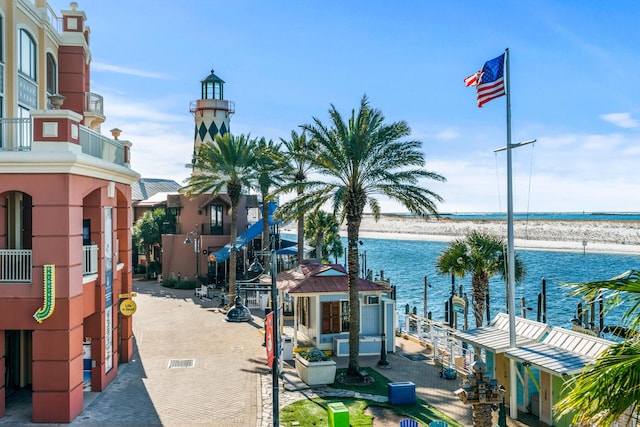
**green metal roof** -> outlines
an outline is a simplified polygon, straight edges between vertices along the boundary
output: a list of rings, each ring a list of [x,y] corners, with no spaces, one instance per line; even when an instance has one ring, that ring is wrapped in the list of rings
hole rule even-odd
[[[224,81],[220,78],[214,74],[214,70],[212,69],[210,75],[204,78],[201,82],[220,82],[224,83]]]

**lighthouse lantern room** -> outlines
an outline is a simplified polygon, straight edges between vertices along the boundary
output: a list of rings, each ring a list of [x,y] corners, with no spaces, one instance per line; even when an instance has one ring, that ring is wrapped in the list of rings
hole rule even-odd
[[[230,127],[229,123],[231,115],[235,112],[235,106],[233,102],[224,99],[224,81],[211,70],[211,74],[201,81],[201,99],[191,102],[190,110],[194,117],[195,124],[194,149],[192,163],[188,167],[192,168],[195,161],[195,155],[200,145],[204,143],[215,141],[215,136],[223,136],[230,131]]]

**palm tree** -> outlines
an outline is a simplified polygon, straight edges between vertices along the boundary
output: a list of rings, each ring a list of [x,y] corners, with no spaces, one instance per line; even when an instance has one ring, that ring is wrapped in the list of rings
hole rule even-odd
[[[290,140],[280,139],[287,151],[288,170],[290,173],[293,186],[299,197],[304,191],[304,183],[307,179],[311,164],[309,157],[313,152],[313,142],[308,140],[304,131],[299,134],[294,130],[292,130]],[[303,260],[304,254],[304,216],[306,212],[300,212],[295,219],[297,220],[297,243],[298,249],[297,256],[299,262]]]
[[[153,268],[150,261],[152,248],[161,244],[162,233],[166,222],[170,225],[175,224],[175,216],[167,213],[166,209],[158,208],[157,209],[146,211],[142,217],[138,218],[133,228],[133,238],[137,245],[143,249],[147,268],[146,269],[145,278],[149,279]]]
[[[280,144],[276,144],[271,140],[267,140],[263,137],[257,143],[256,170],[258,187],[261,195],[262,203],[262,217],[263,221],[262,240],[262,248],[267,250],[269,242],[269,215],[268,208],[269,202],[274,201],[275,193],[269,191],[283,182],[286,169],[283,165],[286,163],[282,153]],[[266,251],[263,260],[263,265],[267,265],[268,261],[268,255]]]
[[[255,187],[256,175],[256,140],[247,135],[232,136],[229,132],[223,136],[216,136],[215,141],[200,145],[195,157],[194,172],[183,189],[188,196],[195,196],[208,193],[216,196],[225,190],[231,201],[231,217],[229,271],[229,297],[232,302],[235,292],[237,250],[235,246],[237,237],[237,224],[238,208],[243,190]]]
[[[410,128],[405,121],[384,124],[384,117],[380,111],[370,107],[367,97],[363,95],[357,115],[354,109],[346,123],[333,104],[329,110],[330,124],[326,125],[314,116],[312,124],[304,125],[303,129],[307,131],[315,145],[314,151],[304,157],[312,166],[314,179],[289,184],[289,189],[301,188],[305,191],[279,208],[279,215],[288,218],[293,218],[327,204],[341,221],[346,220],[347,230],[349,305],[349,358],[348,375],[359,375],[359,334],[360,330],[359,281],[359,265],[358,246],[360,225],[365,207],[368,206],[376,219],[380,217],[380,206],[376,197],[382,195],[399,202],[411,213],[419,216],[438,215],[435,202],[443,200],[439,195],[421,186],[421,180],[446,181],[442,175],[424,169],[424,155],[420,149],[422,142],[415,140],[399,141],[410,134]]]
[[[634,412],[638,415],[640,398],[640,313],[640,271],[631,270],[609,280],[567,285],[573,288],[573,295],[583,295],[586,300],[594,301],[603,296],[607,301],[607,310],[625,303],[628,308],[621,319],[629,325],[630,333],[625,341],[613,344],[599,355],[595,362],[586,366],[582,372],[567,381],[565,388],[568,392],[556,406],[561,415],[574,414],[572,425],[614,425],[619,418]],[[624,421],[619,425],[625,425]]]
[[[317,208],[317,210],[307,215],[305,223],[305,236],[307,239],[315,242],[315,257],[321,262],[328,259],[329,252],[327,246],[335,246],[336,238],[342,249],[339,233],[339,224],[335,216]]]
[[[452,242],[439,256],[436,261],[436,268],[439,274],[462,278],[469,273],[472,277],[472,303],[477,327],[481,327],[483,323],[483,318],[486,308],[486,301],[489,294],[489,280],[498,273],[505,280],[507,269],[507,256],[503,239],[486,233],[473,231],[464,239],[458,239]],[[525,274],[525,267],[516,253],[515,262],[515,275],[516,281],[521,281]],[[476,357],[480,355],[477,351]]]

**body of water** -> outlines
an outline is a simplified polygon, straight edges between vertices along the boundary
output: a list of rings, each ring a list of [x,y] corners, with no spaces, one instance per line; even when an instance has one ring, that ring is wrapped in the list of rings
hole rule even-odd
[[[640,254],[616,254],[602,253],[531,250],[516,250],[517,255],[523,260],[527,273],[523,281],[516,284],[516,315],[521,317],[521,298],[524,297],[527,306],[531,308],[525,317],[536,320],[538,295],[542,289],[542,279],[546,280],[547,304],[547,324],[571,329],[580,299],[568,295],[569,291],[562,283],[586,282],[610,279],[628,270],[640,268]],[[432,319],[440,321],[445,320],[445,304],[451,293],[451,275],[442,276],[436,272],[436,258],[448,247],[448,243],[408,240],[362,238],[359,248],[361,260],[361,270],[366,261],[366,269],[372,271],[374,278],[382,273],[396,286],[396,298],[399,321],[403,322],[406,303],[420,315],[424,315],[424,277],[427,276],[427,310],[432,313]],[[640,220],[640,214],[614,213],[591,214],[585,213],[540,213],[530,214],[529,219],[583,220]],[[506,312],[506,283],[499,275],[490,280],[490,318],[494,317],[498,312]],[[462,292],[467,293],[471,304],[471,276],[461,279],[455,278],[456,292],[462,285]],[[606,314],[604,325],[619,325],[623,309]],[[501,219],[495,214],[457,214],[456,219]],[[476,327],[471,308],[468,319],[469,327]],[[336,260],[341,264],[347,264],[344,258]],[[295,235],[290,235],[285,238],[295,239]],[[346,248],[346,238],[343,243]]]
[[[561,213],[553,212],[515,212],[513,215],[515,221],[530,220],[544,220],[567,221],[640,221],[640,212],[565,212]],[[441,213],[442,217],[458,220],[506,220],[507,213]]]
[[[530,250],[516,250],[517,255],[522,259],[527,271],[524,281],[516,284],[516,315],[521,316],[521,298],[524,297],[527,306],[534,310],[527,312],[527,318],[536,319],[538,294],[542,292],[542,279],[546,280],[547,306],[547,323],[552,326],[571,327],[579,299],[568,295],[568,291],[561,283],[585,282],[609,279],[627,270],[640,268],[640,255],[591,253]],[[448,247],[448,243],[436,242],[377,239],[361,239],[361,259],[366,260],[366,268],[372,270],[374,277],[384,270],[384,277],[389,278],[396,287],[396,302],[402,319],[405,305],[409,304],[411,311],[415,306],[419,315],[424,315],[424,277],[427,276],[427,310],[432,312],[432,319],[445,321],[445,304],[451,293],[451,275],[442,276],[436,272],[436,259]],[[499,275],[490,280],[490,318],[494,317],[498,312],[506,312],[506,283]],[[463,293],[467,293],[471,304],[471,276],[461,279],[455,278],[456,292],[461,285]],[[605,325],[619,324],[621,312],[612,312],[605,319]],[[470,311],[469,326],[474,327],[475,321]]]

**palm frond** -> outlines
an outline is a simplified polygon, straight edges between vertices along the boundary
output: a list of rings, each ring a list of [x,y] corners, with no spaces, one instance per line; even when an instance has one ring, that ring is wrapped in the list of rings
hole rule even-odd
[[[604,351],[593,364],[588,365],[580,375],[574,377],[565,384],[565,397],[557,404],[556,409],[563,415],[574,414],[574,423],[594,423],[598,425],[612,425],[626,410],[633,411],[639,409],[638,404],[640,400],[640,340],[630,340],[625,342],[614,344]]]

